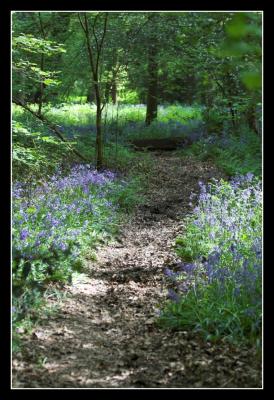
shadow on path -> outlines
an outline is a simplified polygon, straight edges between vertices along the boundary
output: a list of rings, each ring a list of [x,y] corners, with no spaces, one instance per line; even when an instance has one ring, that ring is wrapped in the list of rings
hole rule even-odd
[[[134,216],[124,227],[119,242],[98,249],[98,260],[89,264],[89,269],[86,279],[67,286],[68,296],[57,315],[48,319],[43,320],[31,337],[25,336],[23,350],[13,359],[13,387],[48,388],[141,388],[172,387],[176,388],[223,387],[260,387],[260,370],[251,351],[245,347],[237,348],[221,343],[215,345],[201,341],[199,336],[183,331],[167,331],[157,327],[157,314],[159,306],[165,299],[165,278],[162,272],[164,267],[178,261],[173,249],[174,239],[182,229],[181,219],[190,211],[189,194],[194,191],[198,192],[198,181],[222,177],[221,173],[211,164],[188,160],[183,160],[175,156],[164,154],[156,157],[146,204],[138,208]]]

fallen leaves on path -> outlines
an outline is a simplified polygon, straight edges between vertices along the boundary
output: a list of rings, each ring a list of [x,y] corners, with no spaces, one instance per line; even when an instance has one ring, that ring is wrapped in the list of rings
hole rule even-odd
[[[212,344],[204,341],[192,332],[163,330],[156,325],[158,307],[166,297],[166,283],[163,268],[179,261],[174,251],[174,239],[183,228],[182,218],[190,212],[189,197],[192,192],[199,192],[198,181],[223,177],[213,164],[178,158],[173,154],[154,154],[155,160],[148,191],[146,204],[138,207],[133,217],[124,227],[118,242],[98,249],[97,256],[98,260],[89,264],[88,276],[83,280],[66,287],[69,294],[57,315],[43,321],[31,336],[23,335],[23,349],[13,360],[13,387],[46,388],[190,388],[261,387],[261,370],[252,349],[242,347],[237,348],[225,343]]]

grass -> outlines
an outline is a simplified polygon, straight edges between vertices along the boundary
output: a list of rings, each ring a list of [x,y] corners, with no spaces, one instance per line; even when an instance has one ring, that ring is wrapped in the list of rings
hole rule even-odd
[[[26,289],[19,297],[13,297],[12,318],[12,351],[15,353],[21,350],[21,334],[31,334],[41,319],[42,318],[49,318],[54,315],[66,297],[68,296],[66,292],[62,291],[55,285],[49,285],[42,294],[38,289]]]

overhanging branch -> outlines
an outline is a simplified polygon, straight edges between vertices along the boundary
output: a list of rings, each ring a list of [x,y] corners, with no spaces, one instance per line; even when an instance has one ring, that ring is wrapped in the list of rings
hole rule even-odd
[[[89,160],[75,149],[71,147],[70,143],[68,142],[56,125],[52,123],[42,115],[39,115],[23,102],[19,99],[15,97],[13,97],[12,102],[20,106],[45,124],[61,141],[66,143],[69,149],[82,160],[88,162]]]

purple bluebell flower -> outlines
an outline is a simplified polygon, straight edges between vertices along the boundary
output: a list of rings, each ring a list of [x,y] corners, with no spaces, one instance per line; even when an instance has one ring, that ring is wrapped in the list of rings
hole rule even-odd
[[[29,233],[27,229],[25,227],[20,233],[20,240],[25,240],[29,235]]]
[[[180,296],[172,289],[168,289],[168,298],[173,301],[177,303],[180,301]]]
[[[179,275],[177,274],[168,268],[165,268],[164,270],[164,274],[168,277],[171,278],[175,278]]]
[[[188,273],[191,274],[192,274],[197,267],[198,266],[194,263],[188,263],[184,265],[183,270]]]
[[[67,250],[68,247],[67,244],[62,242],[62,243],[59,244],[59,248],[63,251]]]

